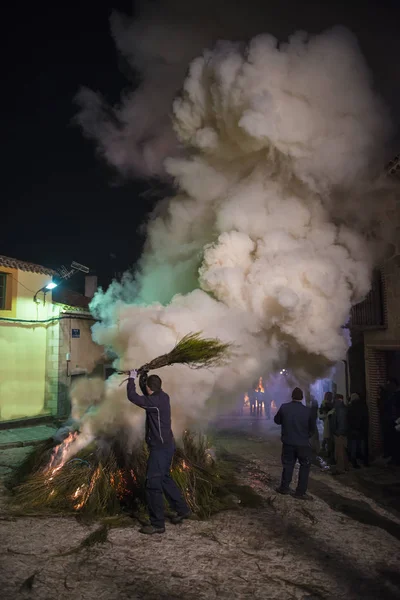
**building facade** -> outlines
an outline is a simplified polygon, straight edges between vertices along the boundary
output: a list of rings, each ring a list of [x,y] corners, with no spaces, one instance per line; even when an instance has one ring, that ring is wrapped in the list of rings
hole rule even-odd
[[[104,371],[101,360],[104,350],[92,341],[91,330],[94,320],[87,308],[88,302],[87,298],[76,307],[59,300],[55,302],[50,291],[42,291],[57,273],[40,265],[0,256],[0,423],[5,423],[39,417],[54,416],[63,417],[69,414],[68,392],[71,382],[77,374],[93,371],[97,366]],[[70,294],[67,299],[74,304],[74,296]]]
[[[388,214],[391,221],[398,224],[393,242],[388,245],[387,255],[380,269],[375,271],[370,293],[363,302],[353,307],[350,322],[352,345],[349,351],[350,386],[352,392],[361,393],[367,400],[370,418],[370,442],[373,453],[378,454],[382,448],[382,436],[379,407],[381,390],[388,378],[397,378],[400,382],[400,194]],[[400,154],[388,166],[388,174],[396,177],[400,175]]]

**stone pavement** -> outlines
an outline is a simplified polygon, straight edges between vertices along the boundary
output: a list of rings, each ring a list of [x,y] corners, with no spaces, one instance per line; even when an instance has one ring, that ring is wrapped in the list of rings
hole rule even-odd
[[[0,450],[29,446],[33,446],[51,437],[58,427],[57,425],[49,423],[49,424],[36,425],[27,427],[22,427],[10,429],[0,430]]]

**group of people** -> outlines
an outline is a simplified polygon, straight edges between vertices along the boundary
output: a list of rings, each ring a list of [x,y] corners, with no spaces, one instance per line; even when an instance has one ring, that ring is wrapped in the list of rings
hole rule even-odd
[[[282,404],[274,418],[275,423],[281,426],[282,454],[283,471],[280,485],[276,491],[282,494],[291,494],[290,486],[296,462],[300,464],[297,488],[293,494],[297,499],[308,499],[307,491],[310,468],[314,458],[323,452],[338,474],[347,471],[350,463],[356,468],[360,468],[359,460],[368,467],[368,430],[369,418],[367,404],[354,392],[347,403],[342,395],[326,392],[320,407],[315,399],[308,393],[304,406],[302,390],[297,387],[292,391],[292,401]],[[171,427],[171,412],[169,396],[163,391],[161,379],[156,375],[140,374],[139,385],[142,395],[136,391],[137,371],[130,371],[127,383],[127,394],[129,401],[146,410],[146,440],[149,450],[146,484],[146,494],[150,520],[150,524],[141,528],[141,532],[147,534],[158,534],[165,532],[164,502],[163,494],[176,514],[171,520],[176,525],[191,517],[191,512],[179,489],[171,477],[170,470],[175,448],[175,442]],[[390,380],[382,391],[380,408],[386,455],[399,465],[400,427],[400,386],[396,380]],[[323,440],[320,448],[317,422],[319,418],[323,423]],[[263,394],[265,410],[270,414],[271,403],[265,403],[267,397]]]
[[[333,468],[332,473],[341,474],[349,470],[350,463],[356,469],[360,468],[360,461],[364,466],[369,467],[368,433],[369,425],[369,416],[367,404],[354,392],[346,403],[343,395],[326,392],[320,407],[315,399],[309,393],[306,399],[306,405],[302,405],[303,391],[296,387],[292,393],[292,401],[281,406],[274,419],[275,423],[281,426],[282,454],[282,463],[283,467],[281,483],[277,490],[280,494],[289,494],[294,469],[297,459],[300,465],[297,488],[293,495],[301,499],[307,499],[308,477],[313,458],[319,457],[320,453],[324,454]],[[380,408],[385,457],[390,458],[391,463],[400,465],[400,386],[397,380],[391,379],[382,390]],[[317,422],[319,418],[323,423],[323,434],[322,447],[320,447]]]
[[[271,408],[272,400],[268,393],[257,390],[253,390],[249,392],[250,415],[262,415],[264,410],[265,417],[269,420],[271,419]]]
[[[394,378],[390,378],[380,389],[379,404],[379,409],[383,443],[384,458],[389,458],[389,462],[393,464],[400,465],[400,386],[398,380]]]
[[[349,401],[346,403],[342,394],[338,394],[334,396],[332,392],[326,392],[318,412],[318,416],[323,423],[323,438],[321,450],[330,464],[335,466],[334,472],[340,474],[348,470],[350,464],[356,469],[360,468],[359,460],[365,466],[369,465],[368,439],[369,417],[367,403],[356,393],[351,394]]]
[[[292,401],[281,406],[274,419],[276,424],[281,425],[282,431],[281,437],[282,443],[282,463],[283,467],[281,483],[277,490],[280,494],[289,494],[294,469],[297,459],[300,465],[297,488],[293,495],[300,499],[309,499],[307,492],[309,473],[313,459],[319,455],[320,451],[325,452],[329,462],[334,465],[336,474],[347,472],[350,462],[355,468],[359,468],[358,458],[368,467],[368,410],[366,405],[357,394],[352,394],[350,402],[346,405],[342,394],[325,393],[320,409],[316,400],[309,394],[306,399],[306,405],[302,405],[303,393],[299,388],[295,388],[292,393]],[[322,420],[324,424],[322,448],[320,448],[317,422],[318,418]]]

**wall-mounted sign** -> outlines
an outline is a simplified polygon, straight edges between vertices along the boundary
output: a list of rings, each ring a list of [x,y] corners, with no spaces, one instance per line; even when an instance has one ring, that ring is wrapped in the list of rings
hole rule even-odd
[[[80,329],[72,329],[72,338],[80,338]]]

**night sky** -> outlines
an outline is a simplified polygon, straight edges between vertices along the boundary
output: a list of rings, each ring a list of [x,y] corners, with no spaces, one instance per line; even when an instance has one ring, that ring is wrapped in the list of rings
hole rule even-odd
[[[3,168],[3,186],[2,197],[5,202],[7,218],[1,229],[0,254],[55,267],[70,265],[72,260],[88,265],[105,281],[107,277],[128,267],[137,259],[144,239],[136,232],[150,204],[140,196],[146,185],[138,182],[118,182],[114,173],[96,156],[93,144],[84,139],[80,129],[71,122],[77,110],[73,99],[80,85],[102,90],[111,101],[116,101],[126,81],[118,71],[115,47],[109,32],[109,15],[113,7],[129,10],[132,2],[80,2],[78,13],[73,3],[31,3],[21,12],[15,2],[14,14],[9,20],[6,55],[9,61],[5,85],[9,92],[4,100],[6,105],[2,112],[3,146],[6,158]]]
[[[113,7],[131,13],[132,1],[98,1],[94,2],[68,3],[45,2],[27,4],[13,3],[3,15],[6,41],[5,55],[7,65],[3,75],[3,98],[2,125],[3,141],[2,214],[5,218],[1,228],[0,253],[24,260],[36,262],[56,268],[62,265],[69,266],[72,260],[85,264],[98,274],[102,283],[135,263],[142,249],[143,237],[138,231],[152,204],[141,195],[149,185],[139,181],[123,182],[96,156],[93,144],[84,139],[80,129],[71,122],[77,110],[72,100],[80,86],[84,85],[102,92],[111,103],[117,101],[126,81],[118,69],[116,52],[109,30],[109,16]],[[381,10],[382,52],[385,52],[385,19],[392,34],[400,21],[399,1],[385,0],[386,13]],[[369,15],[362,27],[374,22],[374,6],[378,5],[377,0],[366,1],[354,7],[354,23],[366,10]],[[389,78],[397,78],[397,89],[400,89],[398,52],[383,76],[383,85],[390,86]],[[291,21],[296,20],[296,15],[290,14]]]

